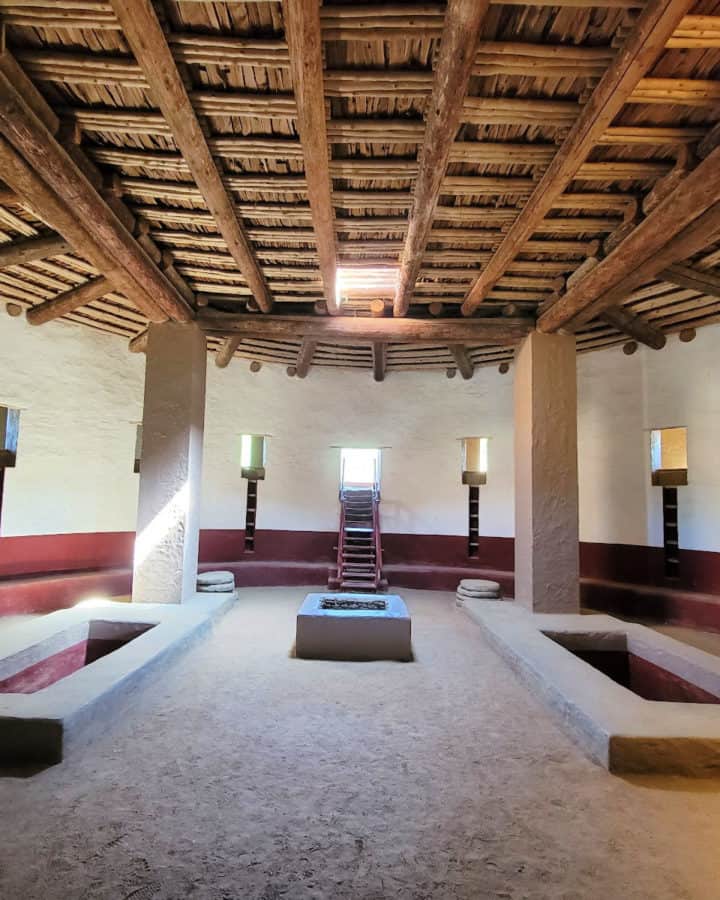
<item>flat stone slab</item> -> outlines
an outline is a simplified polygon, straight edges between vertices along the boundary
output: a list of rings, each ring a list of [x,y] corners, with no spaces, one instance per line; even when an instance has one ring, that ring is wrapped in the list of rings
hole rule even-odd
[[[32,693],[0,693],[0,762],[15,765],[34,763],[59,763],[75,745],[85,742],[105,723],[116,716],[119,708],[144,677],[159,670],[211,629],[213,620],[229,609],[236,595],[197,595],[185,604],[151,604],[105,601],[95,605],[81,605],[19,623],[0,631],[0,678],[6,679],[30,665],[64,651],[87,635],[89,623],[102,624],[104,636],[112,636],[113,624],[153,626],[125,645]]]
[[[486,637],[532,691],[560,715],[562,723],[593,759],[613,772],[680,774],[696,776],[717,776],[720,772],[720,705],[646,700],[573,654],[567,647],[596,650],[624,648],[649,663],[715,696],[720,696],[720,659],[639,624],[623,622],[607,615],[566,615],[532,614],[508,601],[495,602],[468,600],[462,607],[481,627]]]
[[[198,573],[197,578],[197,583],[198,587],[211,585],[231,583],[234,584],[234,576],[232,572],[219,570],[220,571],[213,571]]]
[[[459,584],[459,587],[469,591],[490,591],[498,593],[500,592],[501,587],[499,583],[494,581],[482,579],[462,579]]]
[[[230,593],[235,591],[235,584],[232,580],[231,582],[206,584],[197,586],[197,591],[204,594],[209,593]]]
[[[459,586],[456,592],[457,596],[466,599],[501,599],[501,594],[497,591],[478,591],[480,590],[470,591]]]
[[[297,615],[295,654],[300,658],[343,660],[367,660],[390,659],[408,661],[412,659],[411,633],[411,619],[403,599],[399,595],[381,594],[308,593]],[[353,607],[366,605],[371,608],[336,608],[345,605]],[[384,603],[384,609],[378,609],[378,600]]]

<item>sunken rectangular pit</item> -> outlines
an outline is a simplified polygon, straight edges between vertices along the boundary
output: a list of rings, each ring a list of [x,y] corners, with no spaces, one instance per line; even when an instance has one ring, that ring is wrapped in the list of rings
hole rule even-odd
[[[653,773],[716,776],[720,773],[720,659],[641,625],[623,622],[604,615],[563,615],[533,614],[511,603],[466,603],[465,610],[481,627],[492,646],[502,655],[528,687],[559,714],[562,723],[593,759],[615,773]]]
[[[72,626],[16,653],[0,659],[0,694],[10,694],[14,693],[31,694],[50,686],[126,645],[155,626],[149,623],[90,620]]]
[[[311,593],[307,595],[297,615],[295,653],[299,658],[364,661],[386,659],[408,661],[412,659],[411,635],[411,620],[404,601],[397,595]]]
[[[98,608],[78,606],[0,629],[0,765],[52,764],[59,762],[77,745],[85,742],[115,717],[142,680],[160,669],[209,630],[214,619],[228,609],[232,602],[226,597],[199,596],[185,604],[133,604],[105,601]]]

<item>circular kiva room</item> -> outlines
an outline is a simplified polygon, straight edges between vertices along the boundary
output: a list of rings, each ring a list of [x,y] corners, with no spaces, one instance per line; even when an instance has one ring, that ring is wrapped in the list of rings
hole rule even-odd
[[[15,900],[719,900],[720,885],[720,0],[368,0],[0,0],[0,898]]]

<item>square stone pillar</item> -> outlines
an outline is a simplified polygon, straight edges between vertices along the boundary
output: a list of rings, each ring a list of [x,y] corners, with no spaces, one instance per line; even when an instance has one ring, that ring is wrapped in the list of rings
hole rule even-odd
[[[204,423],[206,368],[206,339],[199,326],[168,323],[150,325],[146,354],[142,449],[132,597],[134,602],[180,603],[192,596],[196,590],[199,532],[199,507]]]
[[[576,352],[574,335],[549,335],[533,332],[523,341],[516,355],[514,391],[515,497],[515,600],[535,612],[560,613],[579,613],[579,571]]]

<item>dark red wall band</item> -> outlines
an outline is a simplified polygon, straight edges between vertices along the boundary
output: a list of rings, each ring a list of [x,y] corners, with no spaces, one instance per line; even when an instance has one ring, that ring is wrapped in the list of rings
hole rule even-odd
[[[580,552],[583,603],[590,608],[720,631],[720,596],[720,572],[720,553],[680,550],[680,578],[669,583],[663,576],[663,549],[630,545],[581,543]],[[0,539],[0,614],[57,609],[94,594],[122,595],[130,591],[134,533],[105,533],[8,537]],[[256,531],[255,552],[245,554],[243,530],[203,530],[200,539],[200,563],[203,570],[219,566],[233,570],[240,586],[323,584],[329,567],[335,558],[336,533],[265,530]],[[480,537],[478,559],[468,559],[465,536],[394,534],[383,534],[385,568],[392,586],[453,591],[459,579],[482,573],[501,582],[505,595],[513,595],[513,538]]]

